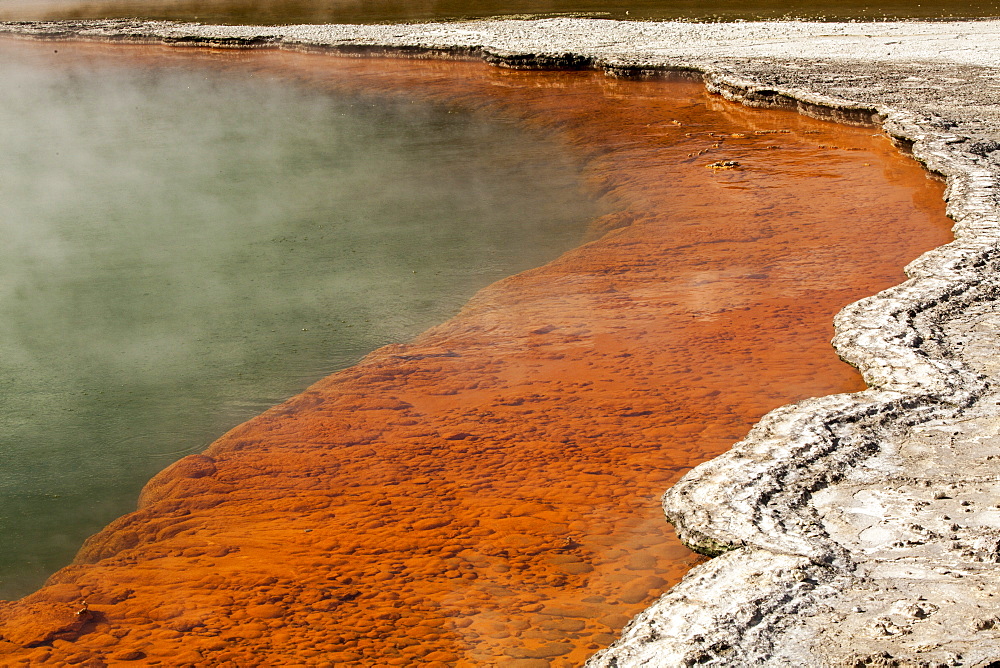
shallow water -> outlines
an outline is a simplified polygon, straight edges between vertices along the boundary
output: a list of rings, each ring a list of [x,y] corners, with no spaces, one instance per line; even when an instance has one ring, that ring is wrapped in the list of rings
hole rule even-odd
[[[658,494],[690,467],[727,449],[767,410],[808,396],[863,388],[855,371],[838,360],[830,345],[832,315],[846,303],[903,280],[902,266],[918,254],[951,238],[941,199],[943,188],[872,129],[844,128],[782,112],[748,110],[708,95],[700,84],[614,80],[594,72],[516,72],[474,63],[347,59],[278,52],[226,53],[145,47],[118,48],[120,56],[219,67],[285,78],[341,94],[433,102],[453,111],[478,110],[552,133],[586,161],[582,177],[617,206],[591,228],[612,232],[540,268],[498,282],[478,294],[457,316],[405,345],[386,348],[228,434],[202,455],[189,457],[150,482],[140,511],[113,524],[83,549],[81,564],[58,574],[58,584],[22,602],[25,618],[86,599],[104,618],[66,647],[27,649],[20,656],[30,663],[140,652],[147,662],[241,665],[316,661],[334,665],[442,665],[571,666],[611,641],[625,622],[684,574],[695,556],[679,544],[657,505]],[[713,162],[738,161],[737,169],[711,170]]]
[[[69,560],[86,536],[133,507],[138,490],[155,472],[183,455],[202,449],[228,429],[379,346],[408,338],[453,314],[478,289],[503,276],[542,263],[579,242],[595,205],[580,189],[575,166],[559,146],[506,122],[430,104],[328,94],[246,71],[223,73],[196,67],[177,68],[77,57],[0,43],[0,156],[0,371],[3,405],[0,421],[0,597],[24,594]]]
[[[1000,16],[1000,3],[996,0],[934,0],[916,3],[899,0],[842,0],[838,1],[794,0],[787,2],[768,0],[698,2],[684,0],[376,0],[82,0],[0,0],[0,20],[136,17],[231,24],[359,23],[433,21],[502,16],[535,16],[576,15],[637,20],[769,20],[788,18],[819,20],[845,20],[928,19]]]

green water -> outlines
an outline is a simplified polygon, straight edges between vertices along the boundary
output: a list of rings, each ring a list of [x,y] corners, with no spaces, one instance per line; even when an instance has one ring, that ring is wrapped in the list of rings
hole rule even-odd
[[[16,47],[0,45],[0,230],[0,533],[0,597],[24,594],[69,560],[84,538],[132,508],[142,483],[176,458],[202,449],[221,433],[384,343],[403,341],[452,315],[477,289],[509,274],[543,263],[579,242],[595,207],[578,189],[578,172],[559,147],[510,123],[402,100],[379,103],[332,97],[284,82],[188,69],[142,70],[110,65],[49,67],[46,62],[19,62]]]
[[[839,20],[929,19],[1000,16],[1000,0],[927,0],[918,3],[899,0],[791,0],[787,2],[771,0],[559,0],[0,0],[0,19],[9,20],[134,17],[236,24],[354,23],[432,21],[501,16],[519,16],[584,15],[623,19],[684,20],[770,20],[784,18]]]

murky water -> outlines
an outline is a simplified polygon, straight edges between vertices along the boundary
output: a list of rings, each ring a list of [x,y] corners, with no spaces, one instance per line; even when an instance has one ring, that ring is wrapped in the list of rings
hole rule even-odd
[[[921,18],[925,19],[1000,16],[1000,3],[996,0],[933,0],[917,3],[900,0],[840,0],[835,2],[815,0],[766,0],[698,2],[691,0],[336,0],[67,0],[0,0],[0,20],[29,20],[75,18],[141,17],[212,23],[244,23],[267,24],[405,22],[501,16],[583,15],[624,19],[685,20],[769,20],[787,18],[826,20]]]
[[[158,470],[187,453],[200,450],[223,432],[382,344],[405,340],[456,312],[475,290],[505,275],[542,263],[579,242],[594,205],[579,189],[575,168],[559,146],[505,122],[413,100],[368,100],[324,93],[250,72],[224,74],[207,69],[162,67],[80,57],[64,60],[50,48],[31,50],[4,43],[0,46],[0,230],[0,397],[0,597],[24,594],[71,557],[86,536],[133,507],[139,487]]]

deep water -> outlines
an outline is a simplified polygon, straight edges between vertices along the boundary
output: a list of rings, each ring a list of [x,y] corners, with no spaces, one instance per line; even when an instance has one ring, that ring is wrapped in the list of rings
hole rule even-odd
[[[420,102],[337,97],[262,76],[175,67],[128,66],[127,59],[62,62],[56,48],[30,57],[15,45],[0,43],[0,230],[0,520],[0,597],[24,595],[69,560],[86,536],[131,508],[143,483],[176,458],[202,449],[228,429],[383,344],[405,340],[452,315],[480,287],[556,256],[579,242],[596,206],[580,189],[577,167],[561,147],[504,121]]]

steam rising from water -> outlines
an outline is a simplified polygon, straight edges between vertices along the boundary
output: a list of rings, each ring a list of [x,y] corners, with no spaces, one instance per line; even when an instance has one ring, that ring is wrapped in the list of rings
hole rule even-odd
[[[505,275],[542,263],[578,242],[594,209],[578,190],[575,169],[556,147],[503,123],[400,100],[374,105],[360,99],[340,99],[260,77],[168,68],[145,70],[109,63],[86,65],[19,56],[16,46],[0,45],[0,230],[0,398],[0,596],[22,595],[69,559],[84,537],[132,507],[139,488],[155,472],[184,454],[202,449],[220,433],[382,344],[405,340],[454,312],[475,290]]]

